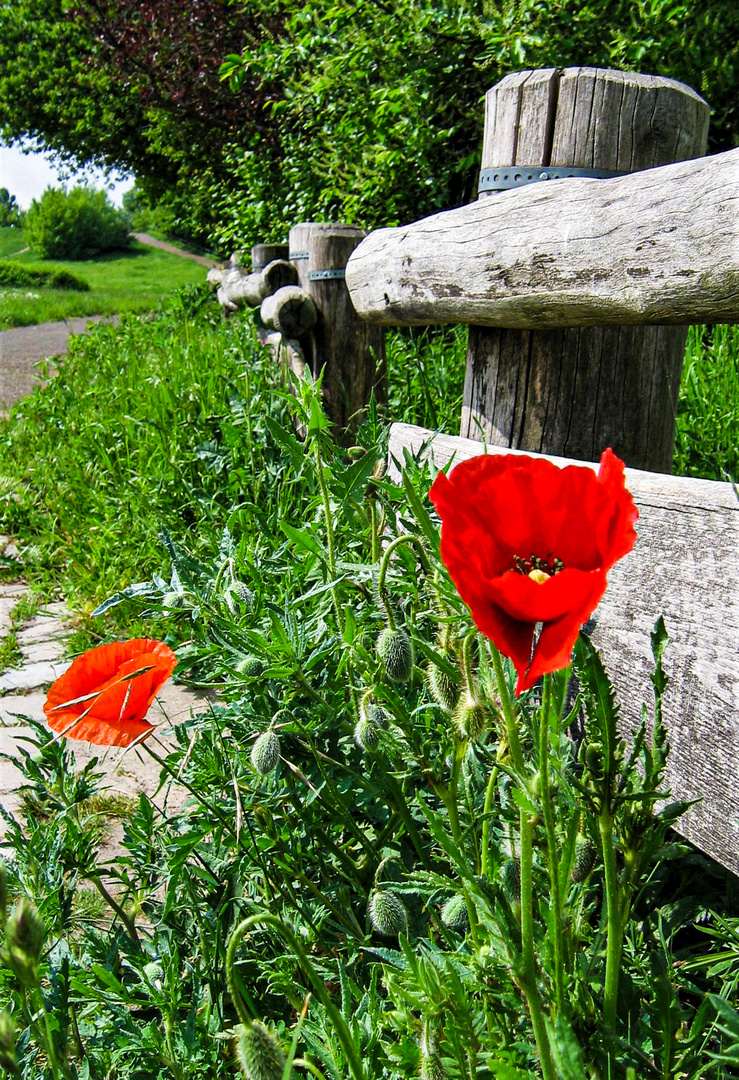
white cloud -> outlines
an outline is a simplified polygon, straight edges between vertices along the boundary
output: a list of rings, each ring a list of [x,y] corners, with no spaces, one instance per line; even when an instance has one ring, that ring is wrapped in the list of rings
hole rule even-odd
[[[0,186],[8,189],[23,209],[28,209],[33,198],[38,199],[48,186],[71,186],[77,183],[86,182],[99,189],[105,187],[115,205],[120,206],[123,193],[134,185],[133,177],[121,177],[118,173],[108,181],[100,170],[89,169],[72,174],[63,169],[61,176],[58,168],[51,163],[47,154],[35,152],[24,154],[19,146],[8,147],[0,145]]]

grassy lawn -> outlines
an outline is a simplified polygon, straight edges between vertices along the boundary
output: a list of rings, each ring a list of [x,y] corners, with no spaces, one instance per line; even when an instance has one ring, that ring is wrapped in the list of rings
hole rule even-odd
[[[3,227],[0,230],[0,258],[5,258],[14,255],[22,250],[26,246],[21,228]]]
[[[20,265],[41,269],[65,269],[88,282],[91,291],[85,293],[45,288],[3,288],[0,292],[0,329],[89,315],[121,313],[127,311],[148,311],[156,308],[162,296],[178,286],[203,283],[206,272],[204,267],[187,259],[134,242],[129,251],[102,256],[95,260],[50,262],[35,260],[30,252],[16,255],[14,260]],[[14,255],[24,247],[22,235],[18,229],[0,228],[0,258]]]

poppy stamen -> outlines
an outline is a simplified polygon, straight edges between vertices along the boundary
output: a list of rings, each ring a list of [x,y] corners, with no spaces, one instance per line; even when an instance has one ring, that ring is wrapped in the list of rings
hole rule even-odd
[[[552,558],[550,552],[546,560],[532,553],[527,560],[517,555],[512,556],[516,571],[539,583],[542,583],[563,570],[565,565],[560,558]]]

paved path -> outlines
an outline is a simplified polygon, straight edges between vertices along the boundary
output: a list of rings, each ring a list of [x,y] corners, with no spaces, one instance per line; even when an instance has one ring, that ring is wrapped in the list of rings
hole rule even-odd
[[[103,321],[118,322],[118,316],[87,316],[56,322],[52,322],[0,331],[0,410],[7,410],[41,382],[40,362],[66,353],[70,335],[84,333],[90,325]]]
[[[13,614],[16,605],[30,592],[25,584],[0,584],[0,640],[13,632],[24,661],[19,667],[7,669],[0,674],[0,804],[12,814],[17,814],[23,805],[17,789],[23,777],[12,760],[6,760],[3,755],[18,757],[20,749],[29,746],[23,740],[36,735],[28,723],[28,718],[45,723],[43,707],[49,685],[67,669],[72,662],[65,657],[65,640],[70,632],[71,614],[63,602],[49,603],[19,625]],[[103,787],[110,793],[136,797],[144,790],[161,808],[165,800],[170,808],[181,805],[187,796],[185,788],[167,785],[159,792],[160,766],[142,749],[127,751],[113,747],[99,747],[71,739],[70,744],[78,768],[83,768],[94,756],[99,759],[99,768],[104,774]],[[163,686],[147,717],[162,728],[162,735],[150,736],[160,743],[155,747],[160,756],[175,745],[174,735],[166,735],[166,730],[196,712],[208,709],[208,699],[170,681]],[[116,855],[120,830],[112,820],[109,839],[102,853],[103,863]],[[7,537],[0,537],[0,551],[7,556],[13,554],[14,547]],[[0,841],[7,830],[6,822],[0,816]]]
[[[214,259],[185,251],[180,248],[166,242],[157,239],[145,233],[133,233],[134,238],[144,245],[155,247],[173,254],[190,259],[204,266],[211,267],[221,265]]]

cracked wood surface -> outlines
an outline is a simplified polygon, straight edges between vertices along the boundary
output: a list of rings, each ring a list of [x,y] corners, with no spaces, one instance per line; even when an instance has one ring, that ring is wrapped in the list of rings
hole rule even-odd
[[[651,668],[650,634],[656,619],[663,614],[670,637],[664,664],[671,681],[665,694],[665,716],[671,748],[666,777],[671,799],[700,800],[678,823],[678,832],[735,873],[739,873],[739,666],[736,659],[739,636],[739,593],[734,585],[739,544],[739,501],[731,484],[627,469],[626,479],[640,512],[637,547],[609,571],[607,592],[596,613],[595,639],[622,702],[622,730],[627,736],[639,723],[642,700],[651,706],[653,700],[649,675]],[[388,455],[391,475],[397,476],[406,450],[423,458],[431,457],[438,468],[483,452],[479,442],[403,424],[392,425]],[[490,446],[488,453],[516,452]],[[549,456],[558,465],[574,462]]]
[[[371,322],[386,325],[464,323],[515,328],[546,328],[609,324],[739,322],[739,148],[724,153],[606,180],[562,179],[501,193],[496,197],[434,215],[407,226],[377,230],[364,239],[348,262],[346,279],[357,312]]]

